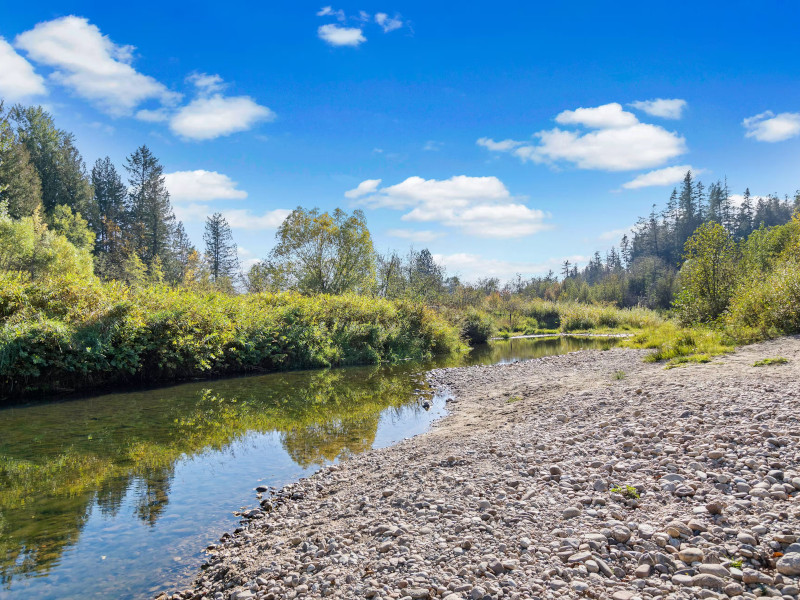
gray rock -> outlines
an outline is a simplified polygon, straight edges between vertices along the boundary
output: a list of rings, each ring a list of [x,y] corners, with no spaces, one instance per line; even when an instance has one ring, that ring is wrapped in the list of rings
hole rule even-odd
[[[783,575],[796,576],[800,575],[800,553],[792,552],[779,558],[776,564],[777,571]]]

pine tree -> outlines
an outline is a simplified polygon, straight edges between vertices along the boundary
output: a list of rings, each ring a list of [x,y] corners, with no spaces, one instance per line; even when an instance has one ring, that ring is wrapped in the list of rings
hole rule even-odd
[[[215,213],[207,218],[205,226],[204,241],[206,246],[205,251],[211,278],[214,283],[219,283],[223,280],[233,281],[238,273],[239,267],[237,247],[233,240],[231,230],[227,221],[221,213]]]
[[[169,193],[166,188],[163,168],[157,159],[147,147],[143,145],[127,158],[125,168],[129,175],[128,211],[130,216],[130,229],[133,248],[148,268],[158,255],[163,265],[171,260],[172,238],[175,228],[175,218],[170,204]]]

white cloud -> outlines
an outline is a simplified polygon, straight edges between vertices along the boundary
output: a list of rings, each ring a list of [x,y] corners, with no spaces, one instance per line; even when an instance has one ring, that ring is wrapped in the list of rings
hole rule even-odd
[[[439,151],[444,145],[444,143],[433,140],[428,140],[423,147],[423,151]]]
[[[424,179],[420,177],[410,177],[397,185],[376,189],[373,193],[364,195],[360,203],[372,208],[387,208],[409,211],[400,218],[404,221],[419,222],[438,222],[445,226],[459,229],[465,233],[479,237],[504,238],[527,236],[548,228],[544,221],[547,215],[542,211],[530,208],[511,195],[503,183],[497,177],[481,177],[455,176],[446,180]]]
[[[561,124],[581,125],[595,130],[586,132],[556,128],[534,134],[539,143],[522,142],[511,140],[496,142],[488,138],[480,138],[477,143],[492,151],[511,152],[523,161],[554,164],[563,161],[584,169],[594,169],[612,171],[634,170],[658,166],[687,151],[684,138],[659,126],[639,122],[633,114],[623,110],[617,102],[594,108],[580,108],[573,111],[564,111],[555,118]]]
[[[186,77],[186,80],[194,85],[199,90],[203,93],[212,93],[221,91],[225,86],[223,79],[218,74],[194,73]]]
[[[385,13],[380,12],[375,14],[375,22],[382,27],[385,33],[401,28],[403,26],[403,22],[399,15],[395,15],[395,17],[391,18]]]
[[[457,274],[464,280],[475,282],[478,278],[489,277],[496,277],[500,279],[501,284],[514,278],[518,272],[525,278],[537,275],[545,275],[551,268],[557,275],[563,260],[568,260],[572,263],[587,261],[585,256],[572,256],[558,259],[553,258],[537,263],[531,262],[513,261],[485,258],[477,254],[463,253],[455,253],[450,255],[434,254],[433,257],[436,262],[445,266],[450,273]]]
[[[345,19],[345,14],[343,10],[335,10],[330,6],[325,6],[318,11],[315,15],[322,17],[328,16],[332,16],[343,22]]]
[[[638,119],[631,113],[623,110],[619,103],[611,103],[592,108],[580,108],[573,110],[566,110],[557,115],[556,122],[563,125],[583,125],[589,128],[596,129],[602,129],[628,127],[634,126],[638,123]]]
[[[644,101],[636,101],[629,104],[631,106],[653,116],[669,119],[681,119],[683,110],[687,107],[687,102],[682,99],[665,99],[660,98]]]
[[[277,229],[292,211],[287,209],[275,209],[259,215],[247,209],[233,209],[221,211],[223,215],[233,229],[257,230],[268,229]]]
[[[733,207],[738,208],[743,204],[744,200],[744,196],[741,194],[729,194],[729,201]],[[768,196],[752,195],[750,197],[751,204],[755,207],[759,200],[768,200]]]
[[[168,111],[162,107],[158,109],[144,109],[137,111],[135,116],[139,120],[146,122],[164,122],[170,120],[170,115]]]
[[[186,201],[193,201],[198,202],[205,201],[235,199],[243,199],[247,197],[247,192],[236,188],[237,183],[224,174],[215,171],[195,170],[193,171],[179,171],[165,174],[165,184],[170,193],[171,199],[177,202]]]
[[[498,141],[484,137],[478,139],[476,143],[479,145],[484,147],[491,151],[498,152],[508,152],[525,143],[509,139]]]
[[[363,181],[354,189],[347,191],[344,195],[346,198],[355,199],[375,192],[382,181],[381,179],[370,179]]]
[[[334,24],[327,24],[318,27],[318,37],[327,43],[333,46],[347,46],[356,47],[367,40],[360,28],[341,27]]]
[[[25,99],[32,96],[45,95],[47,91],[42,77],[35,72],[33,66],[24,58],[18,54],[4,38],[0,37],[0,79],[0,97],[12,102]]]
[[[622,187],[626,189],[637,189],[645,187],[670,185],[678,183],[684,179],[687,171],[691,171],[696,174],[702,173],[704,171],[696,169],[689,165],[679,165],[652,171],[639,175],[632,180],[623,184]]]
[[[389,236],[407,240],[416,243],[428,243],[445,235],[444,233],[427,230],[392,229],[391,229],[386,232]]]
[[[221,210],[208,204],[191,202],[193,203],[176,203],[173,208],[176,218],[186,223],[191,222],[203,222],[211,213],[220,212],[225,217],[232,229],[254,230],[277,229],[284,220],[293,211],[286,209],[276,209],[260,214],[255,213],[249,209],[239,209]]]
[[[769,111],[744,119],[742,124],[747,131],[745,136],[754,138],[759,141],[768,142],[777,142],[786,140],[800,135],[800,113],[781,113],[776,115],[770,111]]]
[[[250,129],[259,122],[275,120],[276,114],[268,108],[260,105],[251,98],[247,96],[226,97],[219,94],[215,94],[209,97],[200,97],[178,110],[170,121],[170,129],[175,133],[186,138],[197,140],[206,140]]]
[[[608,242],[609,241],[618,241],[625,235],[631,236],[633,231],[633,226],[625,227],[604,232],[599,235],[597,239],[600,241]]]
[[[131,114],[138,105],[147,100],[157,100],[170,106],[180,99],[180,95],[172,91],[152,77],[137,72],[131,65],[134,46],[117,46],[94,25],[84,18],[73,16],[68,16],[38,24],[31,30],[18,35],[14,44],[27,52],[30,59],[53,68],[51,79],[71,89],[75,94],[96,104],[103,110],[115,116]]]

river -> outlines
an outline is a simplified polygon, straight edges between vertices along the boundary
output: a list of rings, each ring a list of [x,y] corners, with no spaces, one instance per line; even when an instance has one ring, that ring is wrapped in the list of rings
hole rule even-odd
[[[255,487],[260,485],[278,487],[310,474],[325,464],[424,432],[434,420],[445,414],[445,398],[434,395],[424,381],[425,370],[437,367],[500,363],[613,345],[616,339],[564,337],[497,341],[460,356],[398,365],[287,372],[189,383],[0,409],[0,598],[28,600],[94,598],[148,599],[158,591],[188,586],[203,560],[203,548],[237,525],[236,509],[256,506]]]

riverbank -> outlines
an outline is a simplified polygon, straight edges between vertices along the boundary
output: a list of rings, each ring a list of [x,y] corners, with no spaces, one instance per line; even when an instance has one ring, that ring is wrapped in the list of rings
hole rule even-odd
[[[428,433],[386,449],[371,451],[278,491],[263,493],[263,509],[250,510],[248,523],[210,549],[210,558],[194,589],[173,597],[194,598],[448,598],[654,598],[797,597],[800,575],[800,468],[800,338],[786,338],[746,347],[708,363],[670,370],[643,361],[644,351],[616,349],[584,352],[505,365],[434,370],[428,377],[433,386],[449,391],[451,413]],[[788,363],[756,367],[755,362],[781,356]]]

